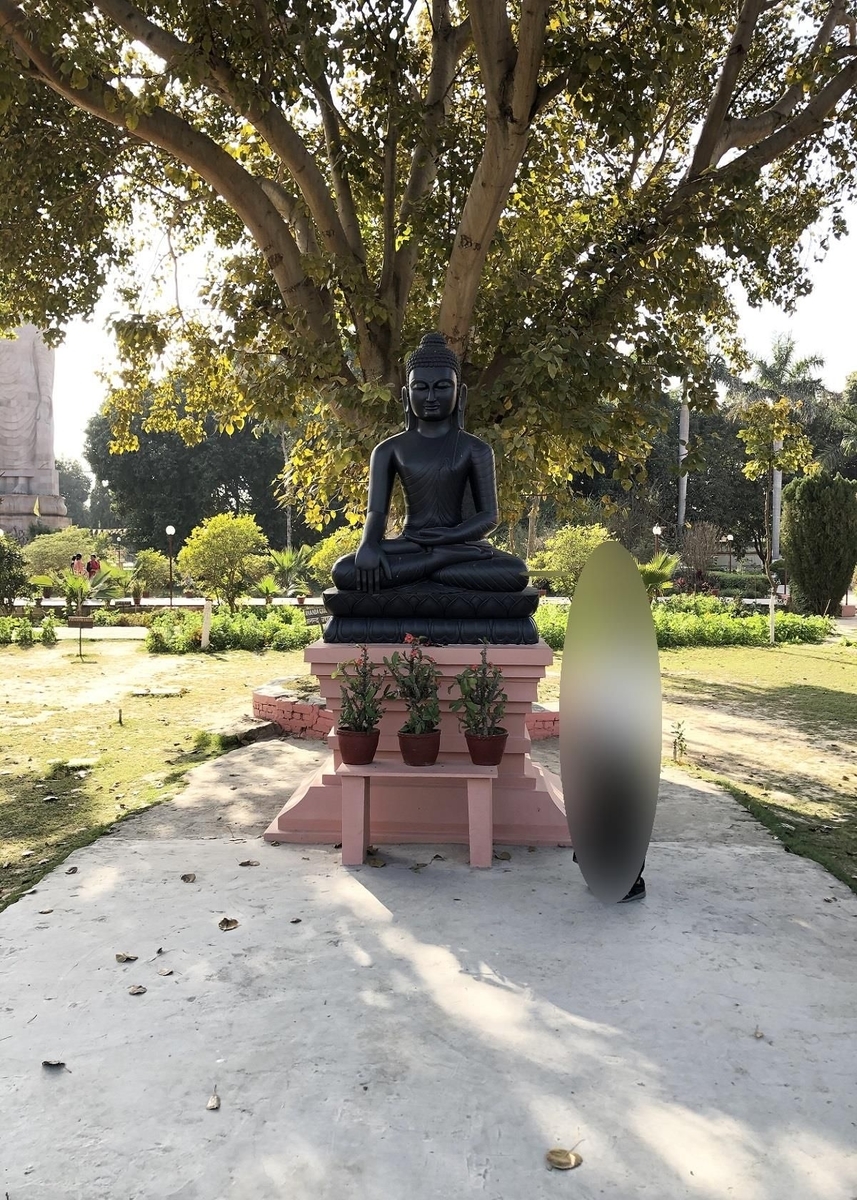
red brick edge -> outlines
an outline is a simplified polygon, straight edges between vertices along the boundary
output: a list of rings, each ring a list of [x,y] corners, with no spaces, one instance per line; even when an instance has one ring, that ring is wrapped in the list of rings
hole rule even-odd
[[[296,693],[277,690],[276,685],[266,685],[253,692],[253,715],[258,719],[275,722],[286,734],[294,737],[323,740],[333,727],[333,719],[322,698],[301,699]],[[539,710],[527,714],[526,725],[533,741],[559,736],[559,713],[551,710]]]

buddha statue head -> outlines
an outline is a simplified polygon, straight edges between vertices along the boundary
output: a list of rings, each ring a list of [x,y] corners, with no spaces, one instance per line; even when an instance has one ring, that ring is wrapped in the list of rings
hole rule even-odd
[[[461,362],[440,332],[423,335],[419,346],[406,360],[407,383],[401,392],[405,418],[405,428],[409,429],[412,416],[424,422],[438,422],[447,420],[455,413],[458,427],[463,430],[467,388],[461,381]]]

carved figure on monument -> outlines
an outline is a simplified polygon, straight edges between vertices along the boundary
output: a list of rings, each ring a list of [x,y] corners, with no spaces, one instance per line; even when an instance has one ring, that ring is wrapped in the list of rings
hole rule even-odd
[[[528,573],[523,561],[490,545],[484,538],[497,527],[499,517],[493,452],[486,442],[464,431],[467,390],[461,379],[460,361],[439,333],[425,335],[416,351],[407,359],[407,383],[402,393],[406,430],[377,445],[370,459],[368,510],[361,543],[356,553],[338,560],[332,571],[335,588],[324,592],[325,605],[334,618],[325,629],[326,642],[398,642],[407,632],[439,644],[473,643],[485,639],[497,643],[535,643],[539,639],[532,617],[538,602],[537,591],[527,587]],[[406,499],[406,516],[400,537],[385,537],[395,479],[400,480]],[[468,493],[473,511],[466,516]]]
[[[59,494],[59,480],[55,465],[52,396],[55,357],[33,325],[26,325],[17,330],[14,340],[0,339],[0,526],[10,532],[26,535],[30,526],[37,521],[52,528],[61,528],[69,524],[64,503]]]

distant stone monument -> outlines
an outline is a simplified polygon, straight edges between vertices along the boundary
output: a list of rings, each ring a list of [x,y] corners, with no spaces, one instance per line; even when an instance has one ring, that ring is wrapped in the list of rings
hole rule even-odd
[[[56,531],[70,524],[65,504],[59,493],[59,477],[55,466],[52,397],[54,374],[54,352],[45,345],[37,328],[30,324],[17,329],[15,340],[0,339],[0,529],[19,540],[26,540],[34,523]]]

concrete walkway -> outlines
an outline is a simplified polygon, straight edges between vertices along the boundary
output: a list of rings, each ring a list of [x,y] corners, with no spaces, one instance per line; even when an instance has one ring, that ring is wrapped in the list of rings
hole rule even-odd
[[[15,1200],[450,1200],[476,1195],[492,1200],[634,1200],[853,1200],[857,1195],[857,1016],[857,898],[814,863],[791,856],[726,796],[679,773],[666,773],[644,903],[605,909],[587,893],[568,851],[515,849],[489,873],[470,870],[462,847],[380,847],[386,867],[343,871],[333,848],[264,845],[258,836],[300,774],[319,761],[319,746],[271,741],[243,749],[197,769],[178,801],[150,811],[81,852],[0,917],[0,1194]],[[546,1149],[577,1146],[584,1163],[567,1177],[545,1169]],[[219,1112],[205,1109],[215,1084],[222,1102]],[[230,933],[217,928],[224,915],[240,922]],[[62,1059],[67,1068],[45,1069],[43,1059]],[[543,742],[537,752],[549,760],[556,747]],[[119,951],[139,957],[117,965]]]

